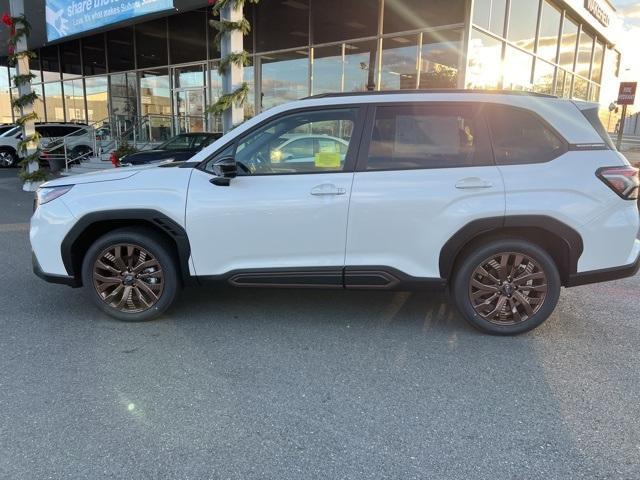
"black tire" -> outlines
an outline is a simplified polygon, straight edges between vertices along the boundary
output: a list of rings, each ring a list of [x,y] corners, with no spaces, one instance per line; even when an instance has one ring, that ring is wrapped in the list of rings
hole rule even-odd
[[[456,305],[462,315],[471,325],[484,332],[495,335],[515,335],[529,331],[539,326],[551,315],[556,306],[560,295],[561,281],[557,267],[549,254],[544,250],[536,245],[521,239],[509,239],[497,240],[482,244],[466,254],[458,263],[451,288]],[[511,258],[512,263],[505,262],[508,268],[491,270],[484,268],[487,275],[476,269],[498,265],[504,257],[500,254],[504,254]],[[524,257],[517,270],[514,266],[520,255]],[[500,270],[511,273],[504,282]],[[524,281],[524,274],[537,279]],[[493,288],[494,284],[497,291],[484,290]],[[529,268],[535,275],[526,273]],[[477,288],[478,283],[483,288]],[[504,307],[496,310],[500,305]],[[489,300],[493,301],[484,305]]]
[[[131,227],[114,230],[97,239],[89,248],[83,260],[82,269],[82,275],[84,290],[97,307],[109,315],[119,320],[135,322],[146,321],[157,318],[173,304],[179,289],[180,285],[177,263],[171,246],[169,242],[151,230],[137,227]],[[131,245],[138,248],[137,266],[141,267],[147,257],[154,259],[158,265],[158,275],[162,274],[160,279],[153,278],[161,286],[145,282],[144,289],[137,287],[142,280],[137,277],[131,278],[135,273],[135,267],[128,275],[126,279],[122,278],[121,292],[129,291],[129,301],[133,304],[135,299],[143,310],[139,311],[127,308],[129,304],[125,304],[122,308],[116,308],[101,296],[113,293],[118,287],[119,283],[109,282],[101,284],[109,288],[101,295],[98,291],[99,287],[97,277],[93,273],[109,274],[111,280],[115,280],[118,274],[103,270],[95,270],[97,261],[105,258],[103,254],[111,248],[116,248],[123,245]],[[149,286],[160,289],[156,299],[150,301],[146,292],[150,290]],[[144,276],[155,275],[142,270],[139,275]],[[150,256],[141,257],[142,249]],[[112,303],[121,299],[113,297]],[[152,306],[146,307],[147,302],[152,302]],[[108,267],[117,266],[114,261]],[[141,303],[146,295],[145,304]],[[136,258],[134,253],[130,258]],[[136,261],[132,260],[130,266]],[[121,275],[127,275],[126,271]],[[112,287],[107,284],[112,283]]]
[[[18,158],[16,153],[13,149],[4,147],[5,148],[0,148],[0,167],[7,168],[16,166],[18,162]]]

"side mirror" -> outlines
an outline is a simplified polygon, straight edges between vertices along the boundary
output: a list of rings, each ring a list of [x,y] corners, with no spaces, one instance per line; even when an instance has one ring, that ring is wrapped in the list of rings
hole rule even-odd
[[[225,157],[217,161],[216,161],[213,167],[213,171],[216,177],[210,180],[211,183],[218,186],[230,186],[230,179],[237,177],[237,163],[233,157]]]

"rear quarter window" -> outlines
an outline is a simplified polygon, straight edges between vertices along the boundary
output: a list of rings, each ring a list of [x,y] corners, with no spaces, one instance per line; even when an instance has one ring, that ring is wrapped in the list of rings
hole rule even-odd
[[[539,117],[530,112],[515,108],[503,106],[491,106],[484,109],[491,134],[495,160],[498,165],[508,165],[542,163],[551,161],[567,151],[566,142]]]

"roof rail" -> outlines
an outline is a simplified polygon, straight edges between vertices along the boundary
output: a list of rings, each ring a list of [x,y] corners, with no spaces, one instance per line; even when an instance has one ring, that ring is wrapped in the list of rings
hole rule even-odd
[[[492,90],[470,89],[414,89],[410,90],[394,90],[372,91],[343,92],[329,93],[323,93],[303,98],[306,99],[314,99],[340,97],[359,96],[373,95],[404,94],[447,93],[453,93],[457,94],[468,93],[494,94],[520,96],[527,96],[549,98],[558,98],[557,96],[535,92],[520,91],[512,90]]]

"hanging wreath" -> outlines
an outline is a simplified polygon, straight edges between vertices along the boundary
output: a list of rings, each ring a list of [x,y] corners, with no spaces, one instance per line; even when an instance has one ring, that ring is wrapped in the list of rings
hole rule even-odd
[[[15,122],[23,129],[23,140],[17,144],[18,153],[23,157],[19,164],[21,168],[19,175],[23,182],[37,182],[47,180],[47,175],[45,171],[38,169],[30,173],[28,168],[31,163],[38,164],[40,153],[38,149],[40,139],[40,135],[36,132],[31,135],[27,136],[25,132],[24,127],[27,122],[38,120],[38,115],[33,111],[27,114],[22,113],[24,108],[33,104],[39,96],[32,91],[12,100],[12,107],[21,109],[21,115]],[[9,29],[8,54],[8,62],[10,66],[14,66],[23,58],[36,58],[36,54],[28,50],[16,52],[17,45],[20,40],[29,36],[31,31],[31,27],[24,14],[17,16],[11,16],[6,13],[2,16],[2,21]],[[16,88],[29,83],[36,76],[30,73],[14,75],[12,79]],[[28,154],[29,148],[36,148],[32,154]]]
[[[238,88],[219,97],[216,103],[207,108],[209,112],[218,115],[231,108],[234,104],[238,106],[243,106],[248,96],[249,88],[247,83],[243,82]],[[213,19],[209,22],[212,27],[218,31],[214,39],[215,43],[219,45],[223,35],[236,31],[240,31],[245,37],[251,30],[251,26],[247,19],[243,17],[240,21],[232,21]],[[218,68],[219,73],[223,74],[228,71],[230,65],[245,66],[249,64],[249,53],[245,50],[238,52],[232,52],[221,59]],[[233,8],[242,9],[247,1],[253,4],[259,3],[259,0],[214,0],[212,10],[213,17],[219,17],[222,9],[228,6]]]

